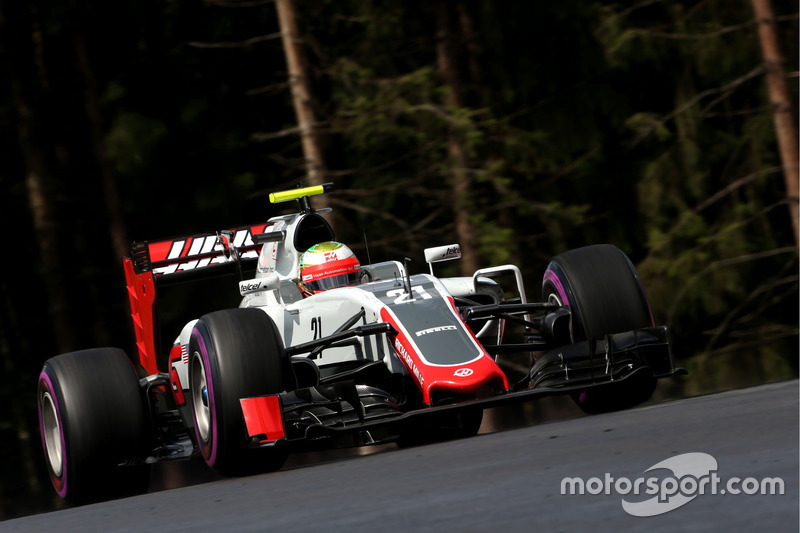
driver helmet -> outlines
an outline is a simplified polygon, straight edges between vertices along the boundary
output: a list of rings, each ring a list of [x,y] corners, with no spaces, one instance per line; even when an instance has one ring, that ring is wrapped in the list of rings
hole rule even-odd
[[[312,246],[300,256],[298,283],[299,288],[306,297],[318,292],[340,287],[358,284],[361,266],[357,258],[350,248],[340,242],[326,241]]]

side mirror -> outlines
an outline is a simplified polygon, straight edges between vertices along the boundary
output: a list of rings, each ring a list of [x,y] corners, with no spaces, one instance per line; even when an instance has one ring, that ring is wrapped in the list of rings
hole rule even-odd
[[[279,288],[280,280],[278,274],[273,272],[262,278],[258,278],[249,280],[244,280],[239,282],[239,291],[242,296],[252,293],[268,290],[273,290]]]
[[[424,249],[425,260],[429,264],[431,275],[433,275],[433,263],[441,262],[459,259],[461,258],[461,250],[459,244],[452,244],[448,245]]]

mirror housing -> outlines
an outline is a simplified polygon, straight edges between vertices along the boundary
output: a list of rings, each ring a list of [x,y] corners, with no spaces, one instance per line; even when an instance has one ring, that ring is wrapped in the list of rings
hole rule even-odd
[[[459,259],[461,258],[461,251],[460,246],[458,243],[436,247],[428,248],[424,250],[425,260],[429,264],[431,275],[433,275],[433,263],[441,262]]]

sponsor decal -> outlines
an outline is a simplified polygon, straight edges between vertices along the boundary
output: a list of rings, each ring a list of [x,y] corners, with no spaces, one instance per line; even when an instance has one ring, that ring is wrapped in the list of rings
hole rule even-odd
[[[424,385],[424,380],[422,375],[415,363],[407,351],[398,338],[395,338],[394,346],[395,350],[412,374],[417,380],[421,387]]]
[[[327,262],[317,263],[312,264],[306,263],[301,263],[301,267],[303,279],[307,281],[306,276],[310,276],[309,280],[314,280],[340,274],[355,273],[359,271],[361,267],[359,262],[354,256],[346,259],[334,261],[331,265]]]
[[[461,258],[461,249],[459,244],[451,244],[449,245],[439,246],[431,248],[426,248],[424,251],[425,259],[427,263],[432,263],[457,259]]]
[[[460,247],[458,246],[454,246],[452,247],[448,247],[444,253],[442,254],[441,258],[446,258],[452,255],[460,254],[461,252]]]
[[[211,234],[181,239],[148,244],[152,262],[158,261],[187,259],[187,261],[153,269],[154,275],[169,274],[206,267],[211,265],[233,261],[230,255],[227,238],[221,239],[217,234]],[[252,228],[240,228],[234,232],[232,245],[237,248],[256,245],[252,238]],[[241,254],[241,258],[249,259],[258,257],[258,251],[250,250]],[[192,260],[192,257],[208,254],[219,251],[219,255]],[[254,230],[260,230],[263,226],[255,226]]]
[[[239,291],[242,296],[251,293],[262,291],[269,290],[271,282],[275,278],[274,277],[240,281],[239,284]]]
[[[460,377],[467,377],[473,374],[473,370],[470,368],[460,368],[454,372],[454,375]]]
[[[623,510],[630,515],[638,517],[648,517],[660,515],[680,508],[700,496],[711,495],[785,495],[785,481],[778,477],[766,477],[760,480],[752,477],[742,478],[734,477],[724,480],[717,474],[718,466],[717,460],[707,453],[693,452],[678,455],[659,462],[648,468],[644,472],[662,471],[661,475],[654,473],[648,477],[642,476],[632,480],[625,477],[614,478],[609,472],[600,477],[592,477],[586,480],[579,477],[564,477],[561,482],[561,495],[609,495],[613,493],[624,496],[621,502]],[[643,500],[642,495],[651,497]]]
[[[188,364],[188,346],[184,344],[185,345],[174,345],[170,352],[170,364],[169,374],[172,390],[177,404],[183,406],[186,402],[178,372],[177,365],[182,364]]]
[[[303,280],[325,278],[333,275],[345,273],[353,273],[360,269],[360,265],[356,264],[355,266],[348,266],[330,270],[326,270],[319,272],[312,272],[311,274],[303,275]]]
[[[446,325],[444,326],[440,326],[418,331],[414,334],[418,337],[429,334],[438,332],[447,331],[454,331],[458,328],[454,325]]]

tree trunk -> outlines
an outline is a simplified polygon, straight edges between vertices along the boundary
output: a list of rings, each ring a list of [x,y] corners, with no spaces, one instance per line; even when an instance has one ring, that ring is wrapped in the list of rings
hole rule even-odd
[[[481,55],[481,51],[478,34],[476,34],[474,21],[465,3],[460,0],[456,6],[461,36],[464,42],[464,46],[468,55],[467,62],[469,73],[471,88],[479,94],[480,98],[478,105],[485,106],[489,104],[489,87],[484,82],[484,76],[478,60]]]
[[[41,258],[42,276],[45,281],[57,349],[62,353],[74,350],[77,342],[71,320],[69,303],[62,274],[62,264],[59,249],[59,240],[51,190],[48,185],[45,155],[38,139],[35,114],[29,102],[31,95],[40,95],[48,90],[49,84],[44,65],[43,34],[37,23],[35,6],[30,6],[32,20],[28,27],[29,22],[24,14],[17,12],[10,13],[4,9],[0,16],[0,24],[7,49],[12,49],[33,52],[29,55],[20,52],[7,61],[12,97],[18,116],[18,140],[25,168],[25,183],[32,220]],[[21,63],[23,57],[34,57],[33,65]]]
[[[467,165],[467,158],[462,139],[459,138],[458,133],[451,128],[448,140],[448,152],[450,157],[451,175],[451,186],[456,235],[462,251],[461,274],[470,277],[478,268],[474,231],[470,218],[472,210],[470,179],[466,171]],[[457,55],[455,51],[455,40],[453,35],[449,3],[445,0],[439,0],[437,7],[437,67],[444,83],[448,89],[445,101],[447,109],[463,107],[463,101],[461,95],[461,82],[457,67]]]
[[[130,255],[130,244],[125,226],[115,178],[106,150],[99,104],[93,71],[89,62],[85,41],[82,34],[75,32],[73,36],[73,42],[80,74],[83,82],[84,96],[84,107],[90,128],[91,142],[93,156],[97,163],[99,171],[105,206],[109,222],[109,229],[115,263],[119,262],[122,257]]]
[[[12,102],[17,113],[17,140],[23,159],[25,185],[37,243],[41,254],[42,276],[45,282],[55,344],[60,353],[75,350],[76,342],[71,321],[58,247],[58,236],[51,192],[48,185],[44,151],[39,143],[36,117],[30,101],[48,90],[49,83],[44,66],[43,34],[36,17],[36,6],[32,4],[25,6],[13,5],[10,10],[0,3],[0,40],[6,49],[15,51],[6,62]],[[6,417],[14,426],[20,452],[10,457],[21,466],[23,484],[15,484],[16,496],[7,499],[9,505],[20,505],[25,497],[36,498],[41,496],[44,488],[38,476],[38,464],[35,457],[36,437],[35,423],[29,416],[29,406],[13,400],[10,405],[4,407]],[[22,376],[26,374],[17,360],[20,356],[31,352],[27,331],[19,322],[19,313],[9,286],[4,282],[1,287],[0,316],[0,365],[5,376]],[[34,339],[39,347],[51,345],[41,339]],[[8,392],[15,397],[24,396],[12,387]],[[43,336],[48,336],[48,331],[39,331]],[[5,512],[0,504],[0,516]]]
[[[71,37],[76,60],[76,68],[82,84],[76,87],[76,91],[82,90],[84,112],[88,126],[88,159],[96,167],[102,193],[102,202],[108,222],[107,228],[112,254],[104,264],[119,266],[122,257],[128,257],[131,253],[115,176],[106,149],[103,124],[94,73],[90,62],[82,25],[78,23],[74,25]],[[111,309],[126,308],[119,301],[97,290],[92,283],[87,295],[96,303],[92,306],[99,311],[94,317],[92,330],[95,344],[101,346],[114,344],[114,340],[111,334],[113,330],[110,324],[116,317]],[[85,18],[72,1],[71,6],[74,20],[79,21]],[[97,239],[102,239],[105,229],[98,227]]]
[[[4,408],[6,417],[13,422],[19,444],[19,454],[16,458],[19,462],[26,487],[15,486],[15,495],[9,498],[10,502],[22,503],[24,496],[31,498],[41,495],[44,488],[40,480],[37,459],[34,455],[38,450],[37,432],[31,432],[32,422],[28,405],[19,401],[13,401]],[[3,297],[0,307],[0,367],[6,376],[21,376],[20,369],[15,361],[15,355],[31,351],[28,340],[19,336],[18,332],[24,329],[20,324],[18,308],[10,297],[11,291],[7,289],[7,285],[3,283],[0,292]],[[4,392],[12,394],[21,394],[16,383]],[[4,519],[4,510],[0,504],[0,520]]]
[[[320,144],[319,135],[316,129],[316,120],[312,105],[310,82],[307,73],[307,62],[303,51],[298,29],[292,0],[275,0],[282,36],[282,41],[288,69],[289,82],[295,113],[297,117],[306,169],[307,185],[321,185],[325,180],[326,170]],[[317,200],[318,204],[325,202]]]
[[[798,184],[800,180],[798,173],[798,134],[797,117],[794,112],[786,78],[784,63],[779,44],[777,27],[771,2],[770,0],[751,0],[758,24],[758,31],[766,72],[766,78],[770,100],[773,110],[774,123],[784,174],[791,217],[796,244],[800,244],[800,232],[798,228]]]

